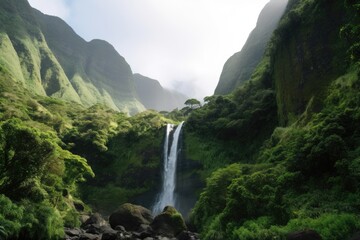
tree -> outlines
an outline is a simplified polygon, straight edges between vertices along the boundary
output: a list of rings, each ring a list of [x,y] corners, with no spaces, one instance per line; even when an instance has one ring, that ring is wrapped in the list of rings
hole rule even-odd
[[[55,150],[55,145],[50,141],[50,137],[45,133],[40,133],[36,130],[22,125],[20,120],[16,119],[12,119],[1,125],[0,132],[0,192],[7,195],[16,194],[19,188],[24,186],[28,179],[40,176],[46,164],[53,155]]]
[[[188,106],[192,109],[198,108],[202,106],[201,105],[200,101],[194,98],[193,98],[186,100],[184,104]]]

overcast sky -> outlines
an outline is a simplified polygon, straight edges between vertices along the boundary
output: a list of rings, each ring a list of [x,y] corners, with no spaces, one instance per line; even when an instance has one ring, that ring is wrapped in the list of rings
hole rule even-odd
[[[111,43],[130,65],[134,73],[138,73],[157,80],[165,87],[183,92],[188,96],[201,99],[205,96],[212,95],[218,82],[223,65],[228,58],[241,49],[251,31],[255,27],[257,18],[261,10],[269,0],[28,0],[32,6],[47,14],[61,17],[82,37],[88,41],[95,39],[103,39]]]

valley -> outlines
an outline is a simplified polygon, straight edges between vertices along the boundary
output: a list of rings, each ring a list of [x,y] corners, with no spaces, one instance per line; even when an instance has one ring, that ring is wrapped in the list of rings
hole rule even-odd
[[[84,41],[60,18],[46,15],[31,7],[26,0],[0,0],[0,239],[163,239],[246,240],[295,239],[356,240],[360,232],[360,7],[359,1],[291,0],[271,0],[264,8],[259,17],[258,23],[242,50],[231,57],[225,64],[214,95],[206,97],[201,101],[162,87],[158,81],[132,72],[131,67],[112,45],[102,40]],[[136,226],[124,226],[135,218]]]

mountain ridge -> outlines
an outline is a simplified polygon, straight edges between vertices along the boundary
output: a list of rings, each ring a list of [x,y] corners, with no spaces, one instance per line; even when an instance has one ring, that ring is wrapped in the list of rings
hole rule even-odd
[[[234,54],[228,59],[224,65],[214,94],[221,95],[228,94],[244,83],[245,81],[249,80],[253,71],[259,63],[265,51],[267,45],[285,9],[288,0],[271,0],[262,10],[258,18],[256,26],[249,35],[246,42],[240,51]]]
[[[65,21],[58,17],[46,15],[31,7],[27,0],[17,1],[4,0],[0,4],[0,50],[0,65],[6,69],[15,81],[20,81],[28,89],[40,95],[60,98],[67,101],[79,103],[87,107],[97,104],[103,104],[115,110],[124,112],[133,115],[146,109],[144,105],[160,110],[145,102],[141,102],[140,99],[146,99],[146,96],[139,96],[135,84],[131,67],[112,45],[105,40],[95,39],[87,42],[72,29]],[[169,102],[181,107],[177,99],[181,96],[176,93],[169,98],[172,93],[160,94],[166,98],[162,99],[155,95],[147,99],[150,103],[154,97],[161,102]]]
[[[134,80],[136,88],[137,93],[141,101],[147,109],[153,109],[159,111],[171,111],[177,108],[181,108],[185,106],[184,104],[188,97],[181,93],[171,90],[162,87],[158,80],[153,79],[149,78],[135,72],[134,76]]]

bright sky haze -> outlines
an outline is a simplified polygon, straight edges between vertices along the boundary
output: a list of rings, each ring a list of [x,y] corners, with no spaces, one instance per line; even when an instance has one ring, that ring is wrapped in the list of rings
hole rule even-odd
[[[250,32],[255,26],[259,13],[269,0],[116,0],[29,0],[31,5],[46,14],[58,16],[64,20],[83,38],[88,41],[95,39],[102,39],[111,43],[130,65],[134,73],[138,73],[157,80],[165,87],[179,91],[191,97],[201,98],[212,95],[218,82],[223,66],[227,59],[236,52],[240,51]]]

